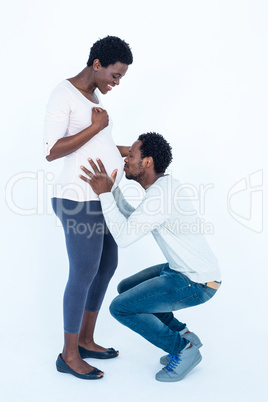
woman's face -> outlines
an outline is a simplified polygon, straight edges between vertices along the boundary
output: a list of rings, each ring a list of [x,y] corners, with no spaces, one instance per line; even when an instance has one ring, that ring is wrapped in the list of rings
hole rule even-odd
[[[94,59],[94,63],[93,67],[95,71],[95,81],[98,88],[102,94],[106,94],[108,92],[112,90],[112,89],[115,85],[119,85],[120,81],[120,80],[126,73],[128,69],[128,65],[120,62],[116,62],[115,64],[107,66],[108,67],[102,67],[99,61]]]

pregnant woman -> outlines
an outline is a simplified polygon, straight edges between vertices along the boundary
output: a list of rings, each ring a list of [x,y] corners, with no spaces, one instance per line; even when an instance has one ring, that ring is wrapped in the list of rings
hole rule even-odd
[[[57,357],[56,366],[58,371],[71,374],[81,379],[102,379],[103,372],[85,362],[83,358],[95,358],[104,359],[117,357],[119,353],[112,348],[106,349],[94,343],[94,331],[97,318],[108,284],[117,266],[117,246],[106,226],[97,194],[79,177],[81,170],[80,166],[86,164],[89,157],[93,159],[100,158],[104,163],[109,174],[116,168],[118,170],[116,187],[123,176],[123,163],[122,156],[126,156],[129,147],[116,147],[112,138],[112,125],[107,113],[103,108],[98,93],[106,94],[119,84],[133,60],[132,53],[128,44],[119,38],[110,35],[93,44],[86,67],[75,77],[65,80],[54,89],[47,105],[44,136],[47,160],[52,161],[64,156],[64,164],[62,172],[57,179],[54,187],[55,191],[52,200],[53,210],[61,221],[64,230],[69,263],[69,278],[65,289],[63,305],[64,327],[64,345],[62,353]]]

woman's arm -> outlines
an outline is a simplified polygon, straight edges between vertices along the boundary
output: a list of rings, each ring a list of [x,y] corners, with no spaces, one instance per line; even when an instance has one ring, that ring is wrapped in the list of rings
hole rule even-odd
[[[127,157],[128,155],[130,146],[117,146],[118,149],[122,157]]]
[[[46,156],[47,161],[52,161],[70,154],[74,152],[81,147],[103,129],[108,126],[109,122],[109,118],[107,112],[101,108],[96,107],[92,109],[92,124],[88,127],[80,132],[74,135],[68,137],[60,138],[51,149],[50,154]]]

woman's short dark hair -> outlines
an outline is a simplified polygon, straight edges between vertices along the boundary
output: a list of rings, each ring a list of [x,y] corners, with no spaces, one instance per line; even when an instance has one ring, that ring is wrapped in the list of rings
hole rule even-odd
[[[172,160],[172,149],[169,143],[165,140],[163,136],[154,132],[150,132],[145,134],[141,134],[137,139],[142,142],[141,147],[140,145],[141,155],[142,159],[146,157],[152,157],[154,162],[154,169],[156,173],[164,173],[167,168]]]
[[[88,58],[87,66],[91,66],[96,58],[100,61],[102,67],[107,67],[107,66],[115,64],[116,62],[120,62],[127,65],[132,64],[133,58],[131,50],[128,44],[123,40],[117,37],[113,36],[108,36],[94,43],[90,50],[89,60]]]

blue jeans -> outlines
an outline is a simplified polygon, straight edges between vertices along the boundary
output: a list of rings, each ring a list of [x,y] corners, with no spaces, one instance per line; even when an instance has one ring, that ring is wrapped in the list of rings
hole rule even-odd
[[[110,311],[113,317],[123,324],[139,334],[156,346],[168,353],[173,354],[177,354],[187,345],[188,341],[181,337],[179,332],[186,327],[186,324],[182,323],[175,318],[172,311],[183,309],[201,304],[209,300],[217,291],[205,285],[191,281],[188,277],[170,268],[168,263],[154,266],[146,269],[120,282],[118,286],[119,295],[112,302],[110,306]]]

